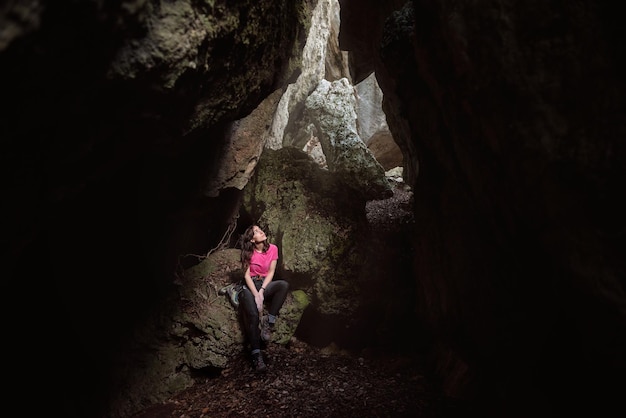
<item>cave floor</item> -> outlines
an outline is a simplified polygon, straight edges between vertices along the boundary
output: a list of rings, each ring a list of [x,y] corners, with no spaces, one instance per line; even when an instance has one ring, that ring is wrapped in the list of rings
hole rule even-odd
[[[264,351],[268,370],[263,374],[254,373],[249,360],[243,356],[235,359],[216,376],[200,378],[195,385],[171,398],[136,414],[134,418],[197,417],[394,417],[432,417],[469,416],[468,406],[453,402],[437,392],[425,376],[417,358],[411,355],[367,354],[355,355],[332,347],[316,348],[294,338],[287,345],[269,344]]]

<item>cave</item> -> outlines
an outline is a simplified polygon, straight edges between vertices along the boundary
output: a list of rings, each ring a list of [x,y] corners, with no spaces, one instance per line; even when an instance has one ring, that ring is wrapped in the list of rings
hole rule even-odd
[[[336,317],[307,310],[297,334],[301,340],[320,347],[336,344],[350,351],[373,347],[383,352],[413,346],[408,335],[417,336],[443,397],[480,403],[489,399],[499,417],[624,416],[626,329],[624,188],[626,173],[623,26],[614,7],[599,1],[490,2],[376,1],[125,1],[120,3],[16,0],[0,7],[0,136],[2,140],[4,266],[5,355],[10,398],[33,400],[18,407],[24,412],[58,413],[68,417],[123,417],[164,399],[158,397],[125,399],[122,408],[110,402],[133,391],[132,382],[118,387],[111,366],[146,333],[163,331],[142,326],[155,315],[165,315],[164,307],[181,271],[192,268],[213,249],[233,245],[244,227],[270,211],[259,203],[254,214],[241,212],[260,167],[291,146],[300,152],[312,136],[302,94],[291,87],[308,81],[310,94],[322,79],[356,85],[375,74],[390,135],[402,154],[403,183],[413,196],[401,208],[411,216],[372,229],[371,243],[391,249],[366,269],[373,276],[392,275],[402,281],[375,288],[380,299],[368,300],[350,332],[318,324],[336,324]],[[323,39],[324,59],[308,53],[311,32],[333,21],[340,22],[336,43]],[[347,212],[356,201],[364,222],[366,203],[388,199],[336,193]],[[372,343],[366,324],[390,318],[393,324]],[[186,365],[174,368],[175,376],[203,373]],[[304,283],[303,274],[284,268],[294,285]],[[336,181],[321,173],[320,183]],[[416,321],[396,323],[405,315]],[[283,110],[288,120],[273,117]],[[302,66],[307,58],[318,67]]]

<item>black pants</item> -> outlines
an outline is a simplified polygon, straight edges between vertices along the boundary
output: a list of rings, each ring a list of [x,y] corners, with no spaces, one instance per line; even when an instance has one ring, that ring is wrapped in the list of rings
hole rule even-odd
[[[260,321],[259,314],[253,294],[245,285],[239,297],[240,304],[240,308],[243,319],[244,333],[250,345],[251,350],[260,349],[261,344],[259,322]],[[270,315],[277,316],[280,309],[285,301],[289,287],[288,281],[274,279],[269,283],[264,291],[264,304],[266,305],[267,311]],[[263,284],[262,280],[253,280],[258,291]]]

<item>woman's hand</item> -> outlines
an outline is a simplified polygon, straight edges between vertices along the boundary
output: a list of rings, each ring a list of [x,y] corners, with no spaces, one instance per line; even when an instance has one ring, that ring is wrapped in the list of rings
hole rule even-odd
[[[257,292],[257,294],[255,297],[255,301],[259,312],[260,314],[263,310],[263,304],[264,298],[263,293],[265,292]]]

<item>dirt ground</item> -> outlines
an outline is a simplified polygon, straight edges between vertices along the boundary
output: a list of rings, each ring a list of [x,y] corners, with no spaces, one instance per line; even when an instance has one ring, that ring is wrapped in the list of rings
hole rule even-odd
[[[450,416],[455,406],[432,387],[414,356],[397,355],[393,356],[361,356],[343,352],[332,347],[316,348],[295,339],[285,346],[270,343],[264,351],[268,370],[263,374],[254,373],[248,358],[242,355],[216,376],[207,377],[191,388],[160,404],[151,407],[138,414],[134,418],[264,417],[439,417]]]

